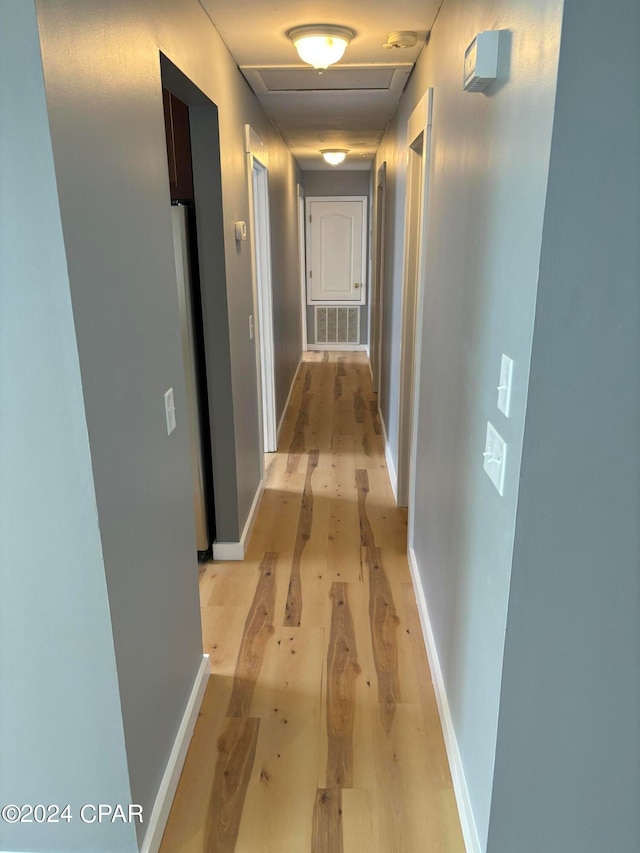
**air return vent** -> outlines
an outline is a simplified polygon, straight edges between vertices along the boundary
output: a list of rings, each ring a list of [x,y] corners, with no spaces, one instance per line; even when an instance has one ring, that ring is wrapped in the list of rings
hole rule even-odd
[[[360,335],[360,308],[356,306],[315,306],[315,343],[320,344],[358,344]]]

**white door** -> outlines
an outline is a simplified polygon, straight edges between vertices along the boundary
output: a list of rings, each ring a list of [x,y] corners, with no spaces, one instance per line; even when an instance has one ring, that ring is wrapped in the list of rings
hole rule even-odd
[[[365,303],[366,237],[366,197],[361,197],[307,198],[308,227],[308,295],[310,304],[333,304],[337,302]]]

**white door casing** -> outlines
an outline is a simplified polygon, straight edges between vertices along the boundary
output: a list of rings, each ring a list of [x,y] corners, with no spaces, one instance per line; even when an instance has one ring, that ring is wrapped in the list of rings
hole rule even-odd
[[[332,304],[346,302],[354,304],[366,304],[366,196],[348,197],[307,197],[307,296],[309,304]]]
[[[370,361],[372,375],[373,391],[378,394],[378,407],[381,408],[381,363],[384,298],[384,272],[386,200],[386,160],[378,170],[375,188],[375,203],[373,216],[375,222],[372,285],[372,290],[370,304]]]
[[[415,481],[418,397],[422,343],[422,319],[424,299],[427,219],[431,152],[433,89],[428,89],[409,118],[407,124],[408,159],[405,228],[403,293],[398,446],[398,505],[409,507],[409,546],[413,544]]]
[[[268,181],[268,153],[261,139],[249,125],[245,125],[245,146],[247,162],[250,226],[249,230],[254,294],[255,342],[261,438],[264,452],[275,452],[277,444],[275,389],[271,257]],[[261,453],[262,474],[264,477],[264,460]]]
[[[300,282],[301,296],[301,330],[302,350],[304,353],[307,349],[307,319],[306,278],[306,251],[305,228],[305,199],[303,187],[297,183],[298,226],[298,266]]]
[[[431,163],[431,148],[433,101],[433,89],[429,88],[425,93],[408,122],[408,135],[410,156],[418,166],[420,181],[418,228],[416,234],[416,274],[415,319],[413,334],[413,352],[411,362],[410,386],[405,380],[400,399],[405,398],[404,415],[401,408],[401,416],[408,425],[408,455],[406,481],[408,511],[408,548],[414,548],[417,443],[420,377],[423,346],[423,321],[426,281],[427,225]]]

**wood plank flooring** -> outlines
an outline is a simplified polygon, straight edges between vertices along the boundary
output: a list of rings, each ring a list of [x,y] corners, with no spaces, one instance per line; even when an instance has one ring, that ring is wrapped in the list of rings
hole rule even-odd
[[[362,353],[307,353],[298,373],[277,452],[267,457],[266,487],[244,562],[210,562],[201,573],[200,588],[204,649],[210,656],[212,673],[161,846],[161,853],[416,853],[462,853],[464,847],[406,555],[406,511],[396,508],[386,469],[381,425],[367,361]]]

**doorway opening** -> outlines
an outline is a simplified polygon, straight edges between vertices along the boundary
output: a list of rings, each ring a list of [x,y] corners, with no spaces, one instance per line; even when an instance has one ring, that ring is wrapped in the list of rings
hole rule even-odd
[[[307,217],[307,299],[308,309],[307,350],[364,350],[367,346],[361,343],[366,327],[367,253],[367,196],[309,196],[306,201]]]
[[[184,278],[188,284],[177,297],[186,321],[181,331],[187,398],[193,397],[188,415],[194,492],[194,517],[199,558],[209,557],[215,541],[236,541],[238,537],[237,484],[231,378],[231,366],[224,245],[218,116],[217,107],[172,63],[160,53],[169,182],[167,204],[171,201],[177,280]]]
[[[414,413],[417,409],[416,391],[419,372],[422,326],[421,319],[424,285],[424,269],[431,141],[432,89],[428,89],[418,104],[407,123],[408,156],[405,225],[404,261],[399,405],[397,498],[399,506],[410,506],[410,495],[413,490],[411,456],[414,445]]]
[[[210,441],[205,440],[210,434],[207,376],[204,346],[204,332],[200,283],[189,115],[189,107],[168,89],[163,87],[163,100],[171,208],[172,229],[178,298],[179,316],[187,408],[187,426],[189,434],[196,543],[199,561],[210,560],[212,543],[215,536],[215,509],[213,489],[213,467]]]

